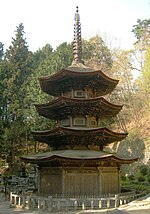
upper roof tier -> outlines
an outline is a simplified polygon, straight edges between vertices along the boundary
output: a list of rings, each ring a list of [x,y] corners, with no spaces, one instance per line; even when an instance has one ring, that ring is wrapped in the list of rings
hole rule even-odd
[[[70,115],[88,115],[103,119],[104,118],[113,117],[117,115],[122,108],[122,106],[120,105],[116,105],[112,104],[104,99],[103,97],[94,98],[90,99],[73,99],[65,97],[60,97],[51,102],[46,104],[39,104],[35,105],[37,110],[41,116],[55,120],[59,120],[65,118]]]
[[[39,78],[41,89],[48,94],[55,96],[61,96],[61,94],[72,90],[72,89],[76,90],[80,89],[81,90],[88,88],[97,92],[97,96],[102,96],[111,93],[119,82],[118,80],[115,80],[105,75],[102,71],[89,68],[80,63],[77,64],[74,64],[50,76],[44,77]]]
[[[119,80],[115,80],[109,77],[99,70],[95,70],[91,68],[85,66],[82,59],[82,46],[81,31],[80,16],[78,12],[78,6],[75,15],[74,33],[73,50],[73,60],[72,65],[68,67],[63,69],[51,76],[39,78],[41,89],[48,94],[55,96],[61,96],[63,92],[64,93],[73,89],[76,90],[80,89],[81,90],[85,90],[86,88],[91,89],[96,91],[98,95],[96,96],[102,96],[112,92],[113,90],[116,86]]]

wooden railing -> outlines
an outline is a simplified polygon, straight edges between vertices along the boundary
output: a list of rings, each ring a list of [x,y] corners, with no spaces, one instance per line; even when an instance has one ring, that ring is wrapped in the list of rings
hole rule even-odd
[[[51,197],[53,196],[46,197],[36,196],[32,196],[18,195],[11,193],[10,196],[10,203],[11,207],[20,207],[29,209],[34,210],[53,211],[68,210],[81,210],[92,209],[90,210],[97,209],[114,208],[118,207],[123,204],[125,204],[143,195],[140,194],[136,194],[125,195],[116,195],[112,196],[110,195],[105,197],[93,198],[87,197],[71,198]]]

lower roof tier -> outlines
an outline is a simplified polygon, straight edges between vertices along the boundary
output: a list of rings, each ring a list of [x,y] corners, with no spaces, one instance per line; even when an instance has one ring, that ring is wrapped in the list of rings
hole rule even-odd
[[[74,148],[74,146],[83,145],[87,147],[91,145],[98,146],[99,146],[102,151],[103,147],[113,142],[122,141],[129,134],[127,133],[122,133],[114,132],[105,127],[103,128],[73,128],[59,127],[52,130],[44,131],[32,131],[35,140],[40,142],[44,142],[48,144],[50,146],[54,148]]]
[[[105,166],[105,161],[107,161],[107,166],[108,164],[108,163],[112,166],[116,166],[116,164],[130,164],[137,160],[139,158],[129,158],[127,159],[119,157],[115,154],[110,153],[102,151],[88,150],[52,150],[54,151],[43,153],[41,153],[29,156],[22,156],[21,159],[22,161],[30,163],[37,164],[43,166],[50,165],[55,167],[58,166],[68,166],[70,165],[75,166],[79,166],[80,164],[83,166]]]

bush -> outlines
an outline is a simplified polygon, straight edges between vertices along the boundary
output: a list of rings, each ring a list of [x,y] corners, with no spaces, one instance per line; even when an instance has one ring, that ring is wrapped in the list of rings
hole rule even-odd
[[[129,186],[121,186],[121,193],[132,192],[133,190],[132,186],[128,185]]]
[[[150,173],[149,176],[147,178],[148,183],[150,184]]]
[[[132,174],[128,176],[129,180],[134,180],[135,179],[134,174],[133,176]]]
[[[144,176],[140,176],[137,178],[139,182],[141,182],[145,181],[145,177]]]
[[[122,175],[121,178],[122,181],[126,181],[127,180],[125,175]]]
[[[142,165],[140,168],[140,173],[144,176],[148,174],[149,170],[148,166]]]

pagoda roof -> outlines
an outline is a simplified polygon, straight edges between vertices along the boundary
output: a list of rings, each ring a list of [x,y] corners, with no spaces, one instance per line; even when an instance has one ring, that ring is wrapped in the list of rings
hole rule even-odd
[[[68,145],[73,146],[81,143],[81,139],[82,139],[82,143],[86,146],[90,145],[90,144],[94,143],[94,144],[102,147],[109,144],[110,143],[123,140],[129,134],[127,133],[122,133],[114,132],[105,127],[103,128],[89,128],[75,127],[71,128],[65,127],[58,127],[52,130],[42,131],[32,131],[32,133],[34,137],[35,140],[40,142],[44,142],[48,144],[53,147],[57,148],[61,146],[66,146]]]
[[[119,157],[117,155],[103,151],[87,150],[52,150],[54,151],[43,153],[39,153],[34,155],[28,156],[22,156],[21,158],[24,162],[28,162],[32,163],[37,164],[47,163],[53,161],[59,161],[61,162],[70,160],[79,161],[85,161],[89,160],[90,162],[93,161],[107,160],[107,159],[123,164],[127,164],[132,163],[138,159],[139,158],[129,158],[127,159]]]
[[[68,115],[89,115],[94,116],[100,118],[104,118],[116,116],[118,114],[122,107],[122,105],[116,105],[109,102],[102,97],[95,98],[89,99],[79,99],[63,97],[60,97],[49,103],[43,104],[35,104],[36,108],[40,115],[44,116],[44,117],[56,120],[59,120],[67,116]]]
[[[48,94],[55,96],[60,96],[62,91],[63,92],[68,91],[72,89],[77,89],[90,88],[94,90],[95,90],[101,94],[100,96],[102,96],[112,92],[116,86],[118,84],[119,80],[115,80],[111,78],[106,75],[100,70],[95,70],[91,68],[89,68],[80,63],[73,65],[63,69],[56,73],[50,76],[44,77],[40,77],[39,79],[42,92],[43,91],[47,93]]]

